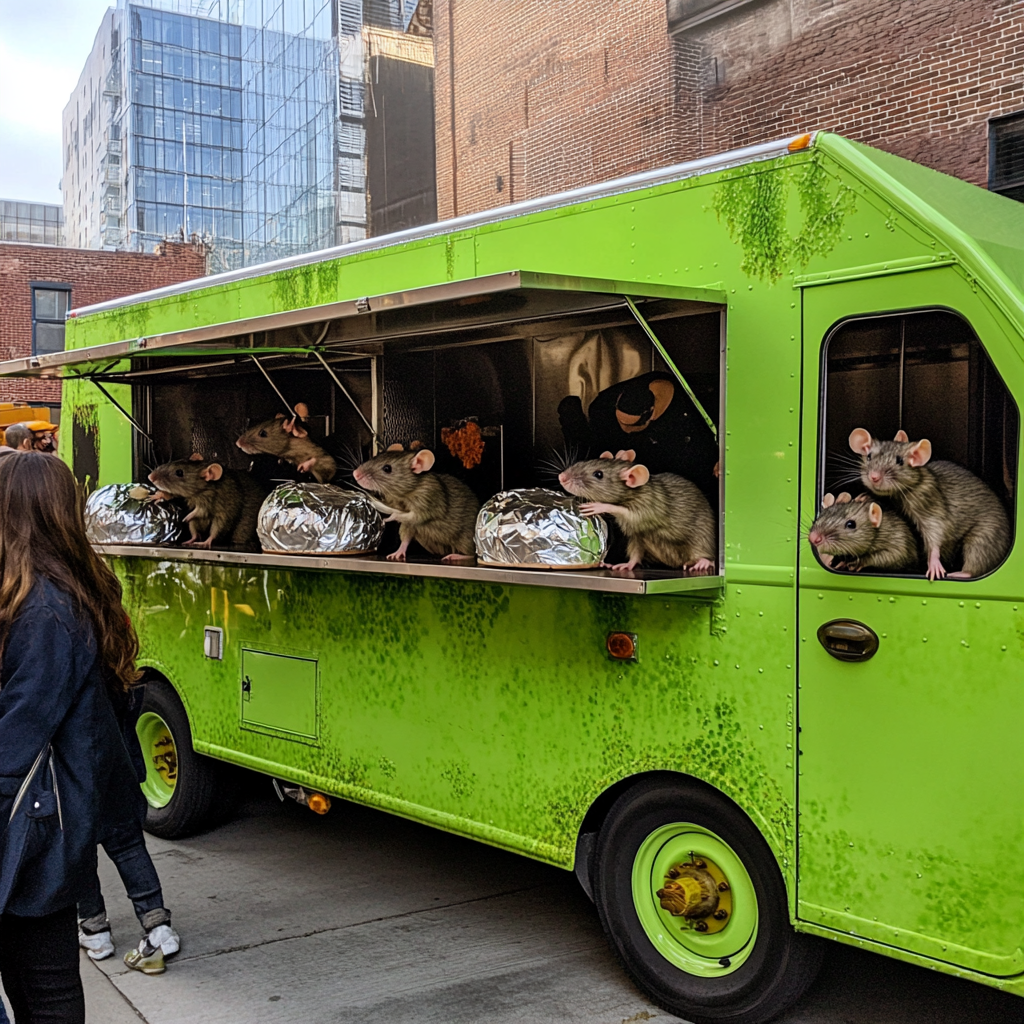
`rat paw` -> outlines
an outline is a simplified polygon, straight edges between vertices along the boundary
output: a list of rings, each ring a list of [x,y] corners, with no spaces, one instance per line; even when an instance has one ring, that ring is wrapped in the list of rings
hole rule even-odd
[[[297,468],[300,473],[309,473],[313,468],[316,462],[316,456],[298,464]]]
[[[635,562],[627,562],[614,564],[606,563],[602,563],[602,567],[607,568],[614,572],[632,572],[633,570],[639,563]]]
[[[948,573],[946,578],[951,579],[971,579],[972,575],[964,571],[958,571],[954,572]]]
[[[714,569],[714,563],[706,558],[700,558],[691,565],[683,568],[691,572],[705,574]]]
[[[458,553],[452,553],[443,557],[441,560],[444,563],[468,562],[474,560],[475,556]]]
[[[404,551],[396,551],[386,556],[387,560],[392,561],[406,561],[406,555]]]

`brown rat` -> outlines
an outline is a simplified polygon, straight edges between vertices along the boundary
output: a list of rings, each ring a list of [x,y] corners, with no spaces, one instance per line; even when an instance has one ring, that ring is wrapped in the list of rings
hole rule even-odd
[[[587,501],[579,509],[584,515],[611,514],[627,539],[628,562],[610,566],[613,570],[633,570],[647,555],[670,567],[705,573],[715,569],[716,533],[714,517],[706,498],[697,486],[685,478],[672,473],[650,474],[646,467],[635,463],[635,451],[619,451],[615,457],[607,451],[598,459],[577,462],[560,473],[558,479],[566,491]]]
[[[919,562],[919,547],[915,536],[903,518],[893,511],[884,512],[879,504],[869,500],[869,494],[862,494],[852,501],[849,493],[844,492],[836,496],[825,494],[821,509],[808,533],[808,540],[826,566],[857,571],[868,568],[910,572]]]
[[[398,550],[387,556],[389,560],[405,560],[410,541],[416,540],[430,553],[443,556],[444,561],[466,561],[475,555],[475,523],[480,504],[472,491],[462,482],[450,475],[429,472],[435,462],[433,452],[414,444],[409,450],[397,443],[357,467],[352,475],[358,485],[381,496],[384,504],[376,503],[380,510],[389,514],[385,522],[396,521],[400,523],[401,544]]]
[[[191,510],[185,518],[192,536],[184,545],[210,549],[215,540],[220,539],[237,546],[248,546],[254,542],[258,513],[264,496],[258,485],[245,474],[224,468],[220,463],[206,460],[196,453],[189,459],[177,460],[159,466],[150,473],[149,480],[159,488],[155,501],[171,495],[185,498]],[[206,540],[199,539],[205,533]]]
[[[962,548],[963,569],[949,575],[954,578],[970,578],[985,574],[1001,562],[1009,549],[1010,529],[1005,510],[994,492],[970,471],[951,461],[931,461],[932,447],[927,439],[911,442],[901,429],[892,442],[871,437],[867,430],[858,428],[850,433],[849,443],[852,450],[861,456],[861,480],[872,493],[891,497],[921,535],[927,557],[927,576],[929,580],[948,575],[942,560],[948,561]]]
[[[308,437],[308,432],[302,422],[309,417],[308,407],[303,403],[295,403],[296,416],[290,419],[279,413],[276,417],[258,424],[241,435],[236,442],[238,448],[250,455],[268,454],[297,466],[301,473],[311,473],[319,483],[329,483],[337,473],[336,460]]]

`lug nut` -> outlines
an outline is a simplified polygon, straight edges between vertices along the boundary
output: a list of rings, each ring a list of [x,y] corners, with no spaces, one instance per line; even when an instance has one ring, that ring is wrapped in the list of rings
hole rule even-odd
[[[699,869],[703,869],[706,867],[706,863],[702,859],[698,859],[694,861],[694,866]]]
[[[729,890],[729,884],[724,881],[718,884],[718,892],[725,892]]]
[[[695,930],[702,933],[708,931],[708,924],[704,921],[698,921],[695,925]]]
[[[728,916],[728,912],[723,909],[719,909],[712,915],[715,919],[720,921],[725,920]]]

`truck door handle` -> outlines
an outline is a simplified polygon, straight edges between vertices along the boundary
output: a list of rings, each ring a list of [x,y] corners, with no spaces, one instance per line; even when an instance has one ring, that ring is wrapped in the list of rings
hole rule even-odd
[[[877,635],[871,628],[860,622],[849,619],[835,619],[821,625],[817,632],[818,641],[830,655],[841,661],[852,662],[866,661],[874,655],[879,647],[879,640]]]
[[[251,681],[250,677],[246,675],[243,679],[241,685],[243,697],[243,700],[249,700],[251,692]]]

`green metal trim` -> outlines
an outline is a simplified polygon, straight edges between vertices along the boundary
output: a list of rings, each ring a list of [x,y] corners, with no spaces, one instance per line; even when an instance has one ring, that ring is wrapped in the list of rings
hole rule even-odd
[[[693,390],[660,341],[629,295],[624,295],[625,302],[633,315],[682,387],[693,404],[701,415],[717,440],[718,436],[717,427],[696,396]]]
[[[951,254],[945,252],[927,256],[911,257],[818,273],[798,275],[794,278],[793,288],[802,288],[871,278],[954,265],[959,261]]]
[[[155,760],[158,748],[166,748],[166,739],[170,738],[170,751],[160,749],[159,753],[176,753],[174,745],[173,735],[163,718],[154,712],[146,712],[140,716],[136,724],[136,732],[146,761],[147,775],[141,786],[143,793],[151,807],[162,808],[168,805],[173,797],[176,779],[169,783],[156,767]]]
[[[725,567],[726,583],[732,583],[789,587],[795,586],[795,569],[785,566],[727,563]]]
[[[633,902],[641,925],[655,949],[673,965],[688,974],[705,978],[723,977],[733,973],[745,963],[754,948],[758,932],[758,913],[756,892],[746,867],[731,846],[711,831],[693,823],[673,823],[658,828],[642,842],[634,859],[632,874]],[[733,900],[733,915],[721,932],[704,934],[691,929],[685,921],[663,909],[656,892],[663,887],[670,868],[695,856],[712,861],[720,867],[728,880]]]

